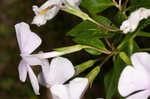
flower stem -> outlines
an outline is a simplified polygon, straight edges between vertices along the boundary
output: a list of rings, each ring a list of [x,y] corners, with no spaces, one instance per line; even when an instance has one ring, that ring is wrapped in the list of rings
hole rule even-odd
[[[150,48],[142,48],[141,51],[150,51]]]
[[[120,30],[115,30],[110,27],[106,26],[104,26],[104,25],[99,23],[93,19],[91,18],[88,19],[88,20],[94,23],[101,28],[102,28],[109,31],[114,32],[120,32]]]
[[[113,56],[114,52],[113,52],[107,56],[102,62],[103,63],[99,64],[99,67],[101,67]]]
[[[89,48],[97,51],[105,54],[111,54],[111,51],[107,50],[104,50],[100,49],[90,46],[84,46],[84,48]]]

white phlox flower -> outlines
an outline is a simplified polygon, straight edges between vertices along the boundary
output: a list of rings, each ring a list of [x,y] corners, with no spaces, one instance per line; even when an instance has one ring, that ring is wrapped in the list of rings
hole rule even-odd
[[[131,59],[133,66],[126,66],[122,72],[120,77],[118,85],[118,89],[120,94],[121,95],[125,97],[127,98],[125,99],[148,99],[148,98],[150,95],[150,54],[149,54],[145,52],[138,52],[140,53],[136,53],[131,56]]]
[[[124,21],[120,27],[120,31],[121,29],[125,35],[126,34],[129,32],[134,32],[138,26],[141,20],[146,19],[150,16],[150,9],[143,8],[139,8],[139,9],[131,13],[131,14],[128,19]]]
[[[75,72],[74,68],[72,64],[68,59],[62,57],[58,57],[51,60],[51,62],[50,66],[48,60],[42,60],[42,71],[39,75],[38,78],[40,83],[48,88],[50,88],[51,94],[52,92],[53,99],[80,99],[80,98],[84,93],[88,85],[88,79],[86,78],[77,78],[69,82],[69,84],[65,84],[64,86],[64,83],[70,79],[75,73]]]
[[[35,93],[38,95],[39,95],[39,88],[38,81],[35,75],[30,66],[30,64],[35,65],[41,64],[38,58],[35,57],[30,54],[36,49],[36,48],[40,46],[41,42],[41,41],[40,37],[33,32],[31,32],[29,25],[23,22],[16,24],[15,26],[17,39],[21,53],[22,60],[21,60],[18,68],[20,80],[23,82],[25,82],[27,76],[27,72],[29,75],[29,77],[33,88]]]
[[[28,72],[29,76],[29,77],[33,88],[35,93],[38,95],[39,95],[39,86],[37,78],[32,69],[30,66],[39,65],[43,64],[42,63],[41,60],[46,58],[50,58],[58,56],[64,54],[63,52],[59,52],[55,51],[44,53],[32,54],[32,52],[40,46],[41,42],[41,38],[33,32],[30,29],[29,25],[23,22],[16,24],[15,26],[17,39],[21,53],[20,55],[22,58],[22,60],[20,61],[18,69],[19,73],[19,77],[22,82],[25,82],[27,75]]]
[[[40,26],[46,24],[47,21],[50,20],[56,16],[58,12],[65,2],[64,0],[50,0],[46,1],[41,7],[39,7],[35,5],[33,6],[33,10],[35,14],[35,17],[33,19],[32,24],[37,24],[35,25]],[[80,8],[78,7],[81,1],[82,0],[67,0],[68,3],[74,7],[78,9]],[[69,6],[65,5],[63,5],[67,7]]]

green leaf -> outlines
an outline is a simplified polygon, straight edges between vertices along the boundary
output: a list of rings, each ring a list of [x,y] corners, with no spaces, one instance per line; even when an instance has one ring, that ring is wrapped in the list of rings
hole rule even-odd
[[[87,69],[93,66],[94,64],[97,60],[89,60],[87,61],[82,63],[76,66],[75,65],[76,72],[77,70],[76,75],[77,75],[83,72]]]
[[[75,37],[79,37],[92,38],[109,38],[113,36],[115,34],[109,33],[108,32],[108,31],[98,27],[97,25],[89,21],[84,21],[82,22],[76,26],[70,31],[67,33],[67,35]],[[95,16],[94,19],[100,23],[105,25],[106,26],[111,26],[112,22],[106,18],[102,16]]]
[[[148,8],[150,8],[150,0],[129,0],[130,5],[129,8],[126,9],[132,11],[141,7]]]
[[[150,37],[150,33],[141,31],[138,31],[139,32],[135,34],[138,36],[145,37]]]
[[[87,9],[91,14],[94,14],[99,13],[112,6],[114,6],[113,2],[110,0],[83,0],[83,2],[81,4],[82,7]]]
[[[150,18],[149,18],[145,20],[143,20],[141,21],[138,27],[137,31],[139,31],[143,29],[149,25],[150,23]]]
[[[78,25],[74,27],[71,31],[68,32],[68,35],[75,37],[74,40],[76,43],[86,45],[92,46],[103,50],[107,50],[106,49],[103,43],[99,38],[106,38],[111,37],[115,34],[113,32],[113,34],[108,32],[108,31],[98,27],[98,26],[93,23],[92,23],[88,21],[83,21],[85,22],[82,22]],[[111,26],[111,21],[104,17],[100,16],[95,16],[95,18],[94,16],[95,20],[102,24],[104,24],[106,26]],[[91,49],[85,49],[87,52],[93,55],[100,55],[101,53]],[[113,26],[115,27],[114,24]]]
[[[100,70],[100,67],[98,66],[96,67],[86,76],[89,80],[90,84],[90,88],[92,86],[93,82],[98,74],[99,74]]]
[[[120,11],[118,11],[114,17],[114,21],[115,25],[117,25],[119,28],[122,23],[127,17],[127,16]]]
[[[74,39],[75,42],[80,44],[92,46],[103,50],[107,50],[106,49],[102,41],[97,38],[90,38],[84,39],[86,38],[78,38],[80,37]],[[93,55],[100,55],[101,53],[95,50],[91,49],[87,48],[89,49],[85,49],[86,51]]]
[[[118,55],[117,55],[113,57],[113,63],[114,65],[112,70],[108,72],[104,75],[104,82],[106,94],[106,98],[104,99],[112,99],[113,96],[117,93],[118,93],[118,89],[117,91],[118,87],[118,82],[120,75],[120,74],[122,70],[125,66],[124,62],[122,61]],[[117,98],[120,99],[122,98]]]
[[[125,52],[120,52],[119,55],[122,60],[128,65],[131,65],[131,62],[129,58],[126,54]]]

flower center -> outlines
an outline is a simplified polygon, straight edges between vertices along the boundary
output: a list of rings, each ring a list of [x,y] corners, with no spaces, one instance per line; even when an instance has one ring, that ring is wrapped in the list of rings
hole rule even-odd
[[[50,88],[51,86],[47,84],[46,87],[46,88]]]
[[[41,11],[40,14],[41,15],[45,14],[45,13],[51,9],[53,7],[47,7],[47,8]]]

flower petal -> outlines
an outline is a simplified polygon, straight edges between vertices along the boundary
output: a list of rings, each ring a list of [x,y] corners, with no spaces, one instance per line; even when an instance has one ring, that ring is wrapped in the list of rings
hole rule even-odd
[[[75,71],[72,63],[66,58],[61,57],[57,57],[57,58],[52,59],[50,66],[49,84],[51,85],[56,84],[61,84],[65,82],[71,78],[75,73]]]
[[[81,99],[81,98],[85,92],[89,84],[88,79],[86,78],[77,78],[73,79],[73,80],[69,82],[69,90],[70,96],[69,94],[70,98],[71,99]]]
[[[25,55],[27,56],[22,55],[23,60],[30,65],[33,65],[31,66],[36,65],[40,65],[41,63],[41,59],[35,56],[29,55]]]
[[[21,60],[18,67],[19,75],[20,80],[23,82],[25,82],[27,75],[27,70],[26,65],[28,64],[25,64],[23,60]]]
[[[148,99],[148,98],[150,95],[150,90],[146,90],[139,92],[128,97],[125,99]]]
[[[34,91],[36,95],[40,95],[39,90],[39,86],[38,81],[36,76],[32,70],[30,66],[27,66],[30,80]]]
[[[72,99],[70,98],[69,97],[68,92],[68,88],[64,85],[59,84],[52,86],[50,89],[50,90],[52,94],[53,99]]]
[[[38,46],[39,48],[40,43],[41,45],[41,41],[40,37],[33,32],[31,32],[29,25],[23,22],[16,24],[15,26],[17,38],[22,55],[23,54],[29,54],[33,52]]]
[[[42,85],[47,86],[50,78],[50,67],[49,63],[47,59],[40,60],[42,61],[41,68],[42,66],[42,71],[38,76],[39,83]]]
[[[78,9],[80,9],[79,6],[82,0],[67,0],[68,3],[74,7]]]
[[[127,96],[132,93],[139,90],[142,90],[150,88],[150,79],[148,74],[143,69],[139,70],[131,66],[127,66],[122,72],[120,77],[118,87],[119,93],[123,96]]]
[[[140,69],[142,68],[140,67],[144,68],[147,72],[150,72],[150,54],[149,54],[145,52],[138,52],[140,53],[136,53],[131,56],[131,59],[133,64],[135,68]]]

